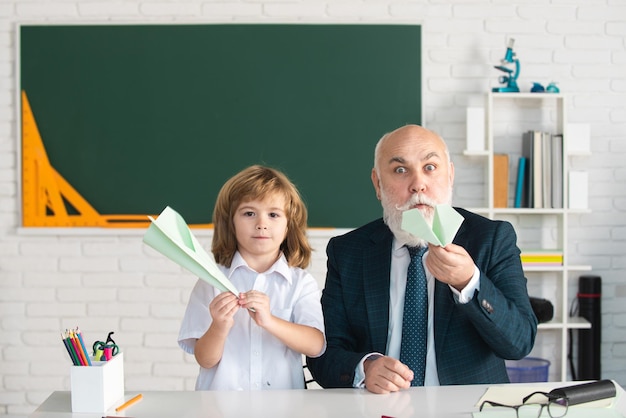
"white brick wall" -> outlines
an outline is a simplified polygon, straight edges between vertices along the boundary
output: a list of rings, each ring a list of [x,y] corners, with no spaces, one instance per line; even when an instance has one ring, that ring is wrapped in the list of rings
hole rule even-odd
[[[141,243],[141,232],[99,233],[26,233],[18,231],[18,187],[15,48],[17,22],[218,22],[419,23],[423,25],[424,122],[447,138],[458,172],[454,199],[457,205],[477,206],[483,189],[482,170],[471,160],[463,157],[466,106],[482,102],[482,94],[497,82],[498,73],[491,67],[502,59],[507,35],[516,38],[515,48],[522,65],[519,86],[526,91],[534,80],[545,84],[554,79],[570,98],[569,122],[591,124],[593,155],[573,160],[574,168],[589,170],[591,214],[572,216],[570,234],[573,262],[593,265],[593,273],[603,277],[603,376],[626,384],[626,182],[626,6],[622,0],[554,0],[539,2],[423,0],[347,0],[337,1],[305,0],[140,1],[68,0],[1,0],[0,5],[0,415],[27,415],[53,391],[69,389],[68,359],[58,336],[61,329],[80,326],[88,340],[104,338],[110,329],[125,349],[126,390],[192,390],[197,370],[194,360],[176,346],[176,336],[187,298],[195,279]],[[325,272],[324,248],[329,235],[317,232],[311,237],[315,252],[311,271],[322,283]],[[544,356],[556,352],[553,334],[541,332],[536,351]],[[572,292],[576,292],[576,277],[572,279]],[[200,238],[208,248],[210,238]]]

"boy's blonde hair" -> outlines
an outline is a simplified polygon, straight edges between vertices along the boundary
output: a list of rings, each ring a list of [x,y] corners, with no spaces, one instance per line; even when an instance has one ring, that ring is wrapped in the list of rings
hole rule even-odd
[[[262,200],[273,193],[283,194],[285,201],[285,213],[287,217],[287,234],[280,248],[287,260],[289,265],[295,267],[305,268],[310,264],[312,250],[306,236],[307,220],[307,209],[296,187],[283,173],[275,169],[259,165],[253,165],[243,170],[228,180],[222,187],[218,195],[213,213],[214,233],[212,243],[212,252],[217,263],[230,268],[237,246],[236,236],[233,219],[235,212],[241,203],[249,202],[257,199]]]

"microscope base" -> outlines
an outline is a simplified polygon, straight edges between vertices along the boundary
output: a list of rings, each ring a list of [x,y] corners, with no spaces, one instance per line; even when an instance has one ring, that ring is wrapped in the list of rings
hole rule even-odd
[[[495,88],[492,88],[492,92],[518,92],[520,91],[518,87],[499,87]]]

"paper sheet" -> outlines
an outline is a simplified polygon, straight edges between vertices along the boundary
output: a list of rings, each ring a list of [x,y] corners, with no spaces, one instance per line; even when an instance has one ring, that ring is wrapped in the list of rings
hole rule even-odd
[[[418,209],[413,209],[403,212],[403,217],[401,227],[406,231],[429,242],[429,243],[440,246],[444,246],[452,242],[456,234],[464,219],[456,210],[449,205],[445,204],[440,204],[435,207],[435,211],[432,228]]]
[[[178,213],[168,206],[162,212],[157,219],[150,217],[151,224],[143,238],[143,242],[150,246],[173,261],[205,281],[222,291],[229,291],[239,296],[238,290],[220,270],[212,258],[202,247],[194,236],[184,220]]]
[[[549,392],[552,387],[538,386],[529,386],[514,384],[516,385],[506,385],[492,386],[487,389],[485,393],[478,401],[475,405],[478,409],[483,401],[488,400],[507,405],[517,405],[521,404],[524,397],[536,391],[544,391]],[[618,398],[609,398],[581,404],[570,406],[566,415],[567,418],[585,417],[604,418],[623,418],[622,414],[613,407]],[[473,413],[474,418],[492,418],[502,417],[502,409],[485,406],[482,411]],[[541,417],[548,416],[546,409]]]

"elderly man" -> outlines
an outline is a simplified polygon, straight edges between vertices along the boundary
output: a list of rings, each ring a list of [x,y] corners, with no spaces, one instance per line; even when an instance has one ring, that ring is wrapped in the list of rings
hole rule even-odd
[[[331,238],[327,248],[327,277],[321,300],[325,319],[327,346],[325,354],[318,358],[307,358],[309,370],[322,387],[365,387],[373,393],[389,393],[414,385],[438,385],[496,383],[508,382],[504,359],[520,359],[531,351],[537,331],[537,321],[530,305],[514,229],[508,222],[491,220],[459,208],[454,208],[465,218],[452,243],[444,246],[435,246],[401,229],[402,211],[418,208],[427,220],[432,221],[435,205],[451,202],[454,170],[446,144],[437,134],[417,125],[407,125],[383,136],[376,146],[371,177],[377,196],[383,206],[383,217],[342,236]]]

